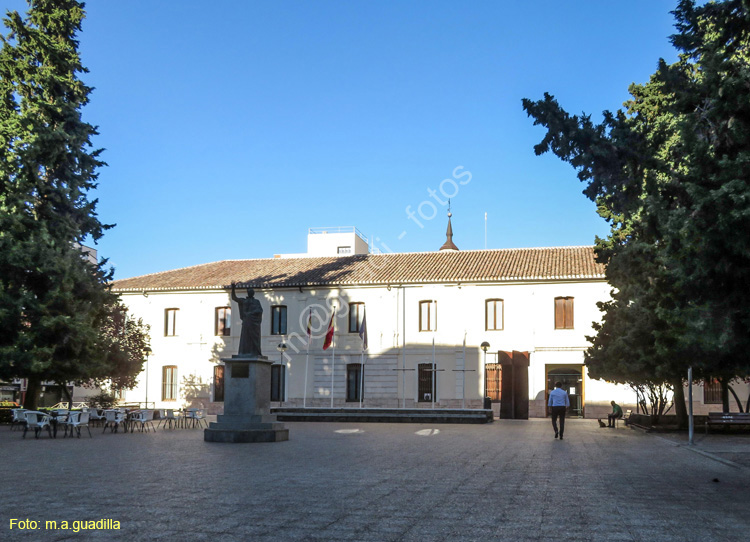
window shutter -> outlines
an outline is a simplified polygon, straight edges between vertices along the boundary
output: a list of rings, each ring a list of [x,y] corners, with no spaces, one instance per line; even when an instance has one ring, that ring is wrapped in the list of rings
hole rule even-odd
[[[564,328],[565,323],[564,312],[564,306],[565,300],[562,298],[555,298],[555,329],[560,329]]]
[[[565,298],[565,329],[574,329],[574,298]]]

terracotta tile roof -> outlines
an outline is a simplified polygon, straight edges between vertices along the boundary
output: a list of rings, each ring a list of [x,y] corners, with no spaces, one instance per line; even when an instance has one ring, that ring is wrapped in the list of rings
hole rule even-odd
[[[593,247],[558,247],[554,248],[541,248],[403,253],[333,257],[287,258],[240,260],[227,260],[114,281],[111,286],[117,291],[214,289],[228,287],[234,280],[239,286],[274,287],[390,284],[527,281],[532,280],[589,279],[604,279],[604,266],[595,262]]]

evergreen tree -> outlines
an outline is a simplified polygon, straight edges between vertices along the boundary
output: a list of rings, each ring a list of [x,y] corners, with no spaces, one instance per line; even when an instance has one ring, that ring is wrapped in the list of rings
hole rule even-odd
[[[603,319],[586,358],[591,374],[614,380],[625,378],[669,382],[674,386],[677,414],[683,421],[686,414],[681,384],[690,365],[697,377],[717,377],[725,381],[750,374],[750,288],[750,110],[750,6],[746,0],[715,1],[698,7],[690,0],[681,0],[675,12],[677,33],[671,39],[680,52],[679,61],[670,65],[662,60],[647,84],[630,86],[631,99],[615,114],[605,111],[603,123],[594,124],[588,115],[570,117],[548,93],[541,101],[523,100],[524,110],[548,130],[544,140],[534,148],[537,154],[551,151],[577,169],[579,179],[587,184],[584,193],[598,204],[599,212],[612,226],[610,237],[597,240],[597,256],[607,264],[607,278],[615,288],[612,301],[601,305]]]
[[[110,342],[102,331],[118,299],[106,286],[112,275],[103,262],[94,265],[82,256],[81,245],[88,239],[98,240],[106,228],[95,215],[96,200],[90,201],[86,194],[96,186],[101,150],[93,149],[91,139],[97,134],[95,127],[82,120],[81,110],[88,102],[91,90],[78,77],[87,70],[81,65],[76,37],[84,17],[83,4],[74,0],[30,0],[26,19],[15,12],[7,12],[4,22],[9,34],[1,36],[0,73],[0,378],[29,378],[28,406],[33,407],[39,382],[46,379],[64,383],[98,377],[107,361]]]

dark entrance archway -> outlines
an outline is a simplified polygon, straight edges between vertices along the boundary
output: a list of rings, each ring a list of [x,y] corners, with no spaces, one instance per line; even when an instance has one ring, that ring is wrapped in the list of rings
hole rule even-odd
[[[570,406],[567,412],[567,416],[572,417],[584,417],[584,396],[582,372],[584,366],[580,365],[546,365],[547,382],[546,391],[546,403],[549,397],[549,392],[553,390],[557,381],[562,382],[562,388],[569,394],[570,402]],[[549,407],[547,407],[547,416],[549,416]]]

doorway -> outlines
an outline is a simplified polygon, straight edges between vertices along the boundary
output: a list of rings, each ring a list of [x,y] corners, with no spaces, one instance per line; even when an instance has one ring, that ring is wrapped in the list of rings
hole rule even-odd
[[[583,365],[546,365],[547,382],[545,400],[546,405],[551,391],[555,388],[555,382],[560,381],[564,390],[568,393],[570,401],[570,406],[567,411],[566,416],[571,417],[584,417],[584,396],[582,372],[583,370]],[[549,417],[549,407],[547,407],[547,414]]]

